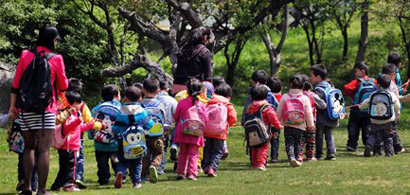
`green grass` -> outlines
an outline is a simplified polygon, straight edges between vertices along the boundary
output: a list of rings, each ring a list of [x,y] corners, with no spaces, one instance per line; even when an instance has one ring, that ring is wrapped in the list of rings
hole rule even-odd
[[[166,175],[160,177],[158,184],[143,184],[142,189],[132,189],[129,181],[121,190],[114,189],[113,185],[100,187],[97,182],[96,163],[93,151],[92,141],[88,140],[85,143],[86,158],[85,177],[89,188],[76,194],[125,194],[132,193],[155,194],[191,194],[195,193],[204,194],[214,193],[219,194],[265,194],[269,193],[280,194],[397,194],[410,193],[409,172],[409,152],[389,158],[382,156],[367,158],[362,157],[363,147],[361,147],[359,153],[348,153],[345,149],[347,137],[346,124],[346,119],[334,132],[337,150],[337,161],[321,161],[303,164],[300,168],[290,168],[286,157],[283,135],[281,135],[280,156],[280,163],[269,165],[266,172],[252,170],[249,165],[248,158],[245,153],[243,129],[239,127],[231,128],[228,141],[230,154],[227,160],[221,162],[221,167],[217,178],[210,178],[199,172],[198,181],[176,181],[176,175],[172,170],[172,163],[168,162],[166,166]],[[11,194],[15,193],[14,189],[17,182],[17,154],[8,151],[8,147],[5,141],[6,137],[5,131],[0,131],[0,138],[0,160],[0,167],[2,171],[0,181],[0,194],[4,193]],[[404,145],[408,148],[410,143],[410,134],[408,125],[410,121],[410,110],[405,109],[399,125],[399,134]],[[52,149],[50,172],[47,186],[50,187],[56,176],[58,169],[58,157],[56,151]],[[237,106],[239,114],[241,108]],[[59,194],[68,194],[62,192]]]

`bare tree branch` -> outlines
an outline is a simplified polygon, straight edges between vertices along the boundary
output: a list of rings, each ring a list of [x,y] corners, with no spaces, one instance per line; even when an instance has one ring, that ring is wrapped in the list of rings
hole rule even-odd
[[[203,22],[197,13],[191,8],[190,4],[185,2],[183,3],[179,3],[174,0],[166,0],[168,4],[172,6],[175,9],[179,11],[180,11],[183,16],[193,28],[197,28],[201,26],[205,26]]]

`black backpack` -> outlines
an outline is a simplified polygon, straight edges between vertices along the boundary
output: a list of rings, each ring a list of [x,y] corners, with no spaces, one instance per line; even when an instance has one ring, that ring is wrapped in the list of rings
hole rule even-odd
[[[44,51],[40,52],[34,49],[35,50],[30,51],[35,54],[35,56],[23,73],[22,78],[20,82],[20,86],[17,101],[17,107],[22,109],[27,112],[44,113],[46,108],[52,101],[52,96],[51,73],[51,69],[49,65],[48,60],[56,54],[50,52],[46,53]],[[43,57],[40,53],[44,53]]]
[[[266,126],[263,120],[262,111],[267,106],[263,106],[258,110],[260,111],[253,113],[255,114],[247,115],[245,117],[245,121],[244,125],[245,131],[245,136],[247,143],[248,147],[256,147],[268,142],[270,137],[270,131],[269,127]]]

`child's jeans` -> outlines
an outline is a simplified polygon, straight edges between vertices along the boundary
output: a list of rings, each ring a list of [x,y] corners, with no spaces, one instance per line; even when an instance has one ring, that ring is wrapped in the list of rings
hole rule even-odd
[[[108,184],[111,176],[110,172],[109,161],[111,161],[111,166],[115,173],[116,174],[117,173],[118,163],[117,152],[101,151],[95,150],[98,172],[97,170],[98,182],[100,185],[104,185]]]
[[[203,159],[202,163],[202,167],[204,170],[210,168],[211,168],[216,171],[219,167],[220,160],[223,156],[224,140],[212,138],[206,138],[206,142],[205,143]]]
[[[83,149],[84,147],[83,143],[84,141],[82,138],[81,140],[81,144],[79,152],[77,159],[76,174],[76,179],[79,180],[84,181],[84,173],[85,157]]]
[[[198,146],[194,144],[180,143],[180,149],[178,154],[177,173],[177,174],[186,176],[187,177],[192,176],[197,177],[197,169],[198,155],[199,149],[198,151]]]
[[[151,137],[146,139],[147,151],[146,157],[145,155],[143,159],[143,164],[141,176],[142,178],[146,178],[149,174],[149,168],[152,164],[157,169],[158,169],[162,161],[164,148],[163,137]]]
[[[335,146],[333,134],[333,127],[328,127],[321,124],[317,123],[316,128],[316,158],[321,158],[323,154],[323,135],[325,135],[327,150],[327,156],[334,155],[335,153]]]
[[[256,147],[251,147],[250,150],[250,155],[252,167],[255,168],[264,167],[267,161],[267,157],[269,146],[269,142]]]
[[[366,145],[367,141],[367,135],[370,129],[370,118],[368,117],[361,117],[357,116],[356,112],[352,111],[350,113],[347,129],[348,129],[348,136],[347,147],[350,147],[356,149],[358,145],[358,142],[360,134],[360,128],[362,132],[362,141],[363,145]]]
[[[303,159],[303,150],[306,145],[306,158],[310,158],[310,159],[314,157],[315,149],[315,130],[307,130],[305,131],[304,131],[302,136],[301,145],[299,156],[300,159]]]
[[[37,162],[38,154],[37,149],[35,152],[35,156],[36,160],[35,159],[35,164],[32,175],[31,180],[31,182],[32,190],[35,191],[37,190],[38,180],[37,165],[36,161]],[[18,180],[19,182],[25,179],[24,175],[23,160],[23,155],[22,153],[18,153]]]
[[[121,172],[124,176],[126,173],[127,169],[129,169],[131,181],[134,185],[135,184],[141,183],[141,179],[142,163],[142,158],[132,159],[126,159],[124,158],[124,154],[121,147],[118,153],[119,164],[118,165],[118,171],[116,172]]]
[[[158,172],[160,173],[164,173],[165,162],[166,162],[167,151],[170,141],[170,135],[165,135],[164,138],[164,147],[162,160],[160,166],[159,164]]]
[[[284,130],[285,142],[287,155],[289,160],[298,160],[298,158],[301,146],[301,142],[304,131],[300,129],[291,127],[285,126]]]
[[[385,153],[386,156],[390,156],[394,154],[393,141],[393,131],[394,133],[393,127],[393,123],[388,123],[384,124],[371,124],[371,130],[368,135],[367,144],[372,150],[374,146],[382,142],[384,143]]]
[[[272,128],[273,132],[272,132],[274,135],[270,141],[271,147],[271,151],[270,155],[271,159],[278,159],[279,152],[280,138],[280,130]],[[275,136],[275,132],[276,133],[278,134],[276,138]]]
[[[67,187],[74,186],[76,167],[76,152],[74,151],[69,151],[61,149],[58,150],[59,158],[59,170],[56,178],[54,182],[51,187],[52,190],[55,190],[61,187]]]

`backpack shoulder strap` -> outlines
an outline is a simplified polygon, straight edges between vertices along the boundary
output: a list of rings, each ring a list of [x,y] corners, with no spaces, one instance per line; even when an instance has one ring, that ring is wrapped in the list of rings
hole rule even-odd
[[[48,52],[44,54],[47,60],[49,60],[56,55],[58,54],[52,52]]]

